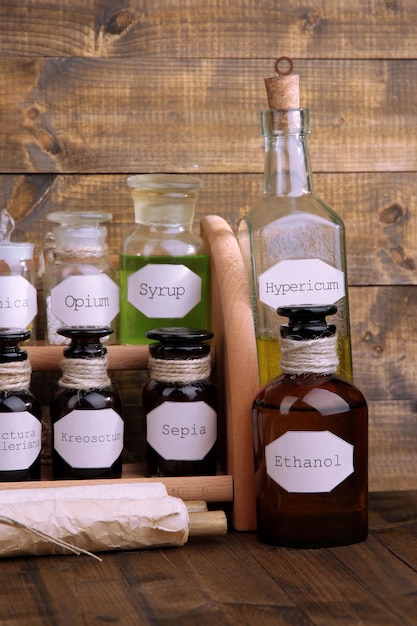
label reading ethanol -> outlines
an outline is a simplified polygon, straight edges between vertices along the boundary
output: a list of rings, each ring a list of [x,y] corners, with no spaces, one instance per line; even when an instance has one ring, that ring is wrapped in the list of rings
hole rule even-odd
[[[354,446],[329,431],[288,431],[265,447],[266,467],[267,474],[278,484],[288,492],[301,493],[317,493],[330,492],[354,472],[353,459]]]
[[[158,454],[166,460],[176,460],[195,461],[204,459],[215,443],[217,438],[217,415],[214,409],[202,401],[186,403],[182,402],[172,402],[166,401],[147,414],[147,441]]]
[[[37,313],[37,293],[35,287],[27,280],[21,276],[0,276],[0,325],[4,327],[13,327],[26,328],[32,321]]]
[[[301,260],[287,260],[278,262],[259,276],[259,297],[261,302],[275,309],[285,305],[310,305],[333,304],[345,295],[345,284],[343,272],[319,259],[305,259]]]
[[[202,279],[185,265],[175,264],[157,264],[149,263],[128,277],[127,299],[132,305],[149,318],[182,318],[202,300]]]
[[[33,415],[27,411],[3,414],[0,423],[0,471],[5,471],[26,470],[34,463],[41,451],[41,422]]]
[[[123,448],[123,434],[124,424],[122,419],[117,412],[110,408],[95,410],[73,410],[54,424],[54,448],[59,454],[71,467],[79,469],[84,468],[109,468],[119,457]]]
[[[51,290],[51,310],[53,315],[65,324],[70,326],[83,325],[90,325],[101,326],[110,324],[119,311],[119,289],[115,282],[108,276],[104,274],[92,274],[90,275],[76,275],[68,277]]]

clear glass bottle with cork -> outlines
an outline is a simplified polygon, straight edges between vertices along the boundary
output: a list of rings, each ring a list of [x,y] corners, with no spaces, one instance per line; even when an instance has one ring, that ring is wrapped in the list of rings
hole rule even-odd
[[[36,329],[35,320],[38,310],[36,280],[36,273],[33,259],[34,243],[10,241],[15,227],[14,218],[3,208],[0,218],[0,327],[16,327],[30,330],[28,342],[35,343],[36,337]]]
[[[146,333],[147,338],[154,341],[149,347],[149,380],[143,388],[143,404],[146,420],[146,453],[148,475],[153,476],[213,475],[217,472],[217,399],[216,390],[211,378],[211,358],[209,341],[214,335],[209,330],[175,327],[155,329]]]
[[[100,341],[113,332],[110,327],[84,327],[63,327],[56,331],[71,341],[70,345],[63,349],[64,359],[60,362],[61,376],[58,382],[58,388],[51,399],[50,412],[52,428],[52,479],[83,479],[120,478],[122,474],[122,460],[124,429],[121,398],[108,375],[107,366],[107,349]]]
[[[41,459],[42,437],[41,406],[30,389],[31,379],[31,365],[26,351],[20,348],[19,344],[28,341],[30,337],[30,330],[9,327],[0,329],[0,482],[6,482],[40,480],[41,476]]]
[[[145,174],[128,177],[128,184],[132,189],[135,217],[135,228],[123,243],[120,256],[120,342],[126,344],[147,344],[146,332],[158,326],[168,327],[179,326],[202,328],[209,326],[209,257],[203,240],[194,230],[195,205],[202,182],[199,178],[173,174]]]
[[[48,234],[43,253],[44,269],[44,287],[46,318],[45,342],[49,344],[58,344],[68,343],[68,338],[57,333],[57,329],[64,326],[114,326],[119,310],[119,289],[116,279],[116,272],[109,260],[106,242],[107,229],[104,224],[113,218],[111,213],[88,212],[56,212],[48,215],[47,219],[55,224],[52,229],[52,233]]]
[[[300,107],[298,75],[292,74],[292,61],[282,56],[275,65],[278,75],[265,79],[270,109],[261,112],[262,131],[265,142],[264,190],[262,199],[240,222],[238,236],[243,258],[250,278],[258,355],[260,381],[262,385],[279,374],[279,332],[280,320],[275,313],[279,306],[319,304],[336,304],[338,310],[335,320],[338,332],[339,374],[352,379],[351,347],[344,223],[331,207],[315,195],[309,159],[307,137],[309,133],[309,111]],[[290,64],[288,69],[282,70],[284,63]]]
[[[288,324],[281,324],[281,369],[283,373],[264,387],[254,401],[253,414],[255,457],[255,478],[257,509],[257,530],[259,538],[266,543],[294,547],[319,547],[351,544],[364,540],[368,532],[368,414],[366,400],[358,388],[335,373],[338,366],[336,326],[326,322],[326,317],[336,314],[334,305],[303,307],[279,307],[279,316],[289,318]]]

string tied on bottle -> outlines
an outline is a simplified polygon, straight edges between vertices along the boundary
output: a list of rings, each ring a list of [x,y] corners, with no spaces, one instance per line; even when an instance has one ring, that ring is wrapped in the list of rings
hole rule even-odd
[[[298,375],[303,374],[331,374],[336,372],[339,362],[337,352],[337,335],[327,337],[319,337],[308,340],[296,340],[290,337],[281,337],[281,369],[283,373],[294,374]]]
[[[85,390],[88,389],[108,387],[111,383],[107,369],[108,363],[107,354],[102,357],[89,359],[71,358],[64,359],[60,362],[60,366],[62,374],[57,384],[62,388],[81,389]]]
[[[18,361],[6,363],[0,363],[0,391],[6,391],[27,390],[30,386],[32,369],[29,360],[25,360],[21,361]]]
[[[160,382],[175,382],[184,384],[206,379],[210,376],[211,370],[211,358],[209,353],[203,357],[195,359],[160,359],[149,356],[149,368],[151,378]]]

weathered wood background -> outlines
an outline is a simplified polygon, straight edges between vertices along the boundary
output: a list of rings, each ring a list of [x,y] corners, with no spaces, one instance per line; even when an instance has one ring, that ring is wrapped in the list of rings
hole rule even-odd
[[[416,287],[417,239],[417,62],[415,55],[417,36],[417,5],[414,0],[318,0],[309,3],[304,0],[224,0],[1,0],[0,11],[0,201],[17,219],[16,237],[36,242],[37,255],[48,227],[45,216],[55,210],[105,210],[114,213],[108,236],[111,253],[116,255],[133,222],[133,208],[125,178],[132,172],[182,172],[200,175],[204,182],[196,218],[212,212],[224,216],[232,226],[255,203],[262,190],[263,156],[258,112],[266,106],[263,78],[272,73],[275,57],[290,55],[300,76],[302,105],[311,109],[312,125],[310,148],[316,190],[343,218],[346,222],[355,378],[370,404],[370,485],[372,489],[408,488],[417,486],[417,291]]]

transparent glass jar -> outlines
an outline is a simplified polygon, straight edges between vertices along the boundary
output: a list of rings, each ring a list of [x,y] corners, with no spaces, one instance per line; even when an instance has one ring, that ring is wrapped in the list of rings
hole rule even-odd
[[[58,212],[47,215],[48,220],[59,224],[52,228],[53,235],[45,245],[44,255],[45,261],[44,284],[46,319],[45,342],[51,344],[66,344],[70,340],[56,333],[58,328],[73,326],[110,326],[114,329],[115,323],[119,310],[119,290],[116,280],[116,271],[108,259],[106,241],[107,229],[103,224],[112,218],[112,214],[95,212]]]
[[[172,174],[151,174],[128,177],[128,184],[132,189],[135,217],[135,228],[123,243],[120,258],[120,342],[127,344],[148,344],[149,340],[145,336],[146,332],[158,326],[168,327],[183,326],[194,328],[208,328],[209,316],[209,260],[204,241],[193,229],[197,194],[203,183],[199,178]]]
[[[11,242],[10,238],[14,228],[14,220],[4,209],[1,214],[0,243],[0,327],[16,327],[31,330],[31,342],[33,343],[36,337],[34,321],[38,310],[37,302],[36,273],[33,258],[34,244],[27,242]]]

